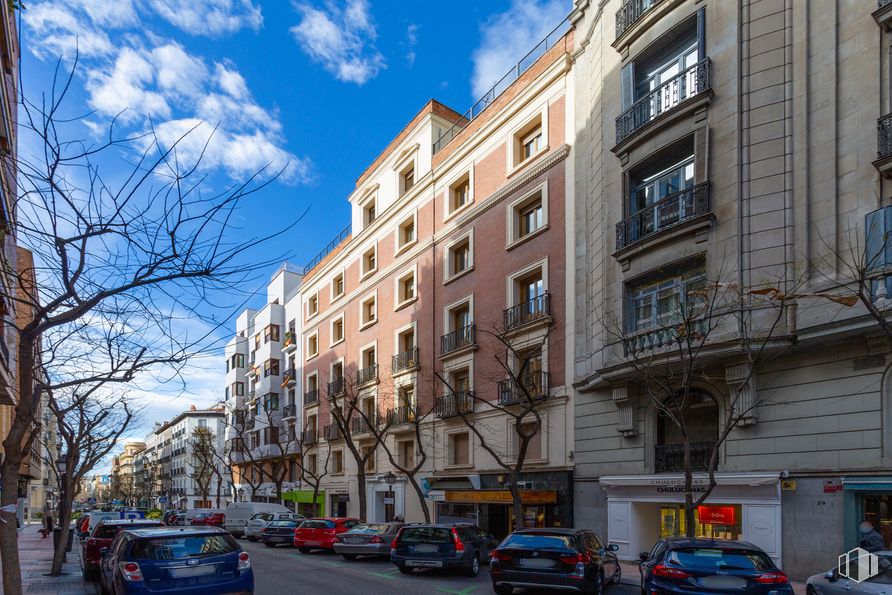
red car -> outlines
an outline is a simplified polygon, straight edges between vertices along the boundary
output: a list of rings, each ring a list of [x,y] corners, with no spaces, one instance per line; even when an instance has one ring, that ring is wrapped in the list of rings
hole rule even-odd
[[[190,524],[192,525],[213,526],[222,527],[225,519],[224,513],[201,513],[192,518]]]
[[[313,549],[323,549],[332,551],[337,535],[347,531],[362,522],[358,519],[338,517],[334,518],[313,518],[302,521],[294,533],[294,546],[302,553],[308,553]]]
[[[165,526],[158,520],[132,519],[125,520],[115,519],[107,519],[99,522],[93,529],[90,535],[82,544],[82,555],[83,575],[86,580],[97,580],[99,574],[100,550],[109,546],[119,531],[132,528],[160,527]]]

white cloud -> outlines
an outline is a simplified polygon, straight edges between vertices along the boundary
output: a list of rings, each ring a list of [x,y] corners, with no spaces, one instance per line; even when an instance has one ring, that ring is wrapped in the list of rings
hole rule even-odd
[[[25,24],[41,42],[28,45],[28,49],[37,57],[43,59],[56,59],[61,56],[67,59],[72,59],[76,51],[82,56],[87,57],[106,55],[114,49],[105,31],[93,26],[89,19],[78,18],[72,11],[61,4],[47,2],[30,6],[23,14]]]
[[[296,8],[300,13],[302,18],[299,24],[291,28],[291,32],[304,52],[330,72],[339,80],[362,85],[374,77],[386,66],[384,58],[374,45],[377,35],[367,0],[347,0],[347,6],[342,9],[330,4],[324,9],[319,9],[307,4],[296,4]]]
[[[236,32],[244,27],[258,32],[264,22],[260,7],[253,4],[251,0],[149,0],[150,5],[161,17],[182,30],[193,35],[203,35],[215,37]]]
[[[121,50],[109,71],[92,70],[86,87],[90,93],[90,105],[101,113],[112,116],[120,114],[123,122],[133,122],[148,117],[170,118],[171,112],[170,106],[162,93],[151,88],[157,79],[157,71],[146,54],[137,50],[125,47]]]
[[[403,45],[406,49],[405,58],[409,67],[413,66],[416,59],[416,55],[415,48],[417,44],[417,36],[418,26],[415,24],[409,24],[407,28],[405,41]]]
[[[483,95],[518,61],[566,17],[572,7],[570,0],[513,0],[511,7],[506,12],[494,15],[481,26],[481,44],[474,53],[472,59],[474,66],[472,80],[472,93],[475,99]]]

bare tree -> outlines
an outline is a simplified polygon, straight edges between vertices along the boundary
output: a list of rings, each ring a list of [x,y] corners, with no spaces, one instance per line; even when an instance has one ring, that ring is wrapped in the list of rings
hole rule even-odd
[[[330,445],[326,445],[324,463],[319,467],[318,455],[321,449],[319,445],[316,428],[305,427],[302,441],[304,448],[300,469],[302,481],[310,485],[313,491],[312,503],[313,511],[312,516],[320,516],[321,512],[318,508],[318,496],[322,480],[328,475],[331,452]]]
[[[255,501],[258,491],[264,480],[263,461],[258,448],[253,445],[257,438],[255,429],[256,421],[253,417],[248,416],[249,412],[248,407],[234,408],[227,404],[227,417],[229,424],[231,438],[225,448],[227,463],[231,470],[237,470],[240,481],[248,484],[251,494],[251,501]],[[235,473],[230,475],[235,478]]]
[[[201,350],[220,322],[200,309],[209,297],[253,283],[258,272],[280,259],[245,264],[246,253],[274,235],[237,241],[228,234],[234,214],[245,199],[276,177],[262,171],[236,184],[211,186],[200,168],[203,154],[190,160],[177,150],[186,136],[168,145],[150,132],[135,136],[120,135],[113,122],[104,141],[83,140],[83,119],[66,112],[65,101],[77,65],[66,73],[59,71],[48,94],[35,101],[22,97],[19,113],[19,133],[36,152],[16,157],[18,189],[14,236],[34,254],[34,265],[25,269],[3,256],[0,265],[7,277],[18,280],[19,290],[11,298],[15,305],[33,313],[15,329],[18,340],[17,381],[20,398],[3,448],[1,506],[15,505],[18,468],[30,448],[41,400],[50,389],[59,392],[75,386],[128,382],[151,369],[168,381],[190,356]],[[4,510],[0,527],[0,547],[4,592],[9,595],[21,594],[21,577],[14,514]],[[38,375],[42,353],[47,375]],[[198,331],[184,332],[184,319]],[[111,164],[115,171],[109,176],[103,168]]]
[[[203,502],[209,503],[212,484],[215,478],[222,477],[216,465],[217,461],[214,452],[216,448],[217,437],[209,428],[195,427],[190,440],[192,460],[192,472],[191,476],[197,487]],[[219,509],[219,487],[222,483],[222,478],[217,481],[218,486],[216,504]]]
[[[297,462],[300,457],[300,434],[292,427],[285,427],[281,422],[283,412],[280,402],[265,402],[261,404],[262,417],[266,427],[262,449],[263,462],[262,471],[275,486],[277,500],[280,505],[283,501],[283,484],[288,476],[293,462]]]

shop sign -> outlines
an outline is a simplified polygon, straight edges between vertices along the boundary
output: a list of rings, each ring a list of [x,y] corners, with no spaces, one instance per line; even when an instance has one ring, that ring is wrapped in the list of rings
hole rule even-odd
[[[797,483],[796,480],[787,479],[781,481],[781,486],[782,490],[789,491],[796,491],[797,487]]]
[[[347,494],[337,494],[338,502],[342,503],[349,502],[349,495]]]
[[[650,482],[656,489],[657,493],[665,494],[684,493],[684,478],[680,479],[657,479]],[[692,481],[691,493],[705,493],[707,486],[702,480],[695,478]]]
[[[481,490],[469,491],[445,491],[445,501],[454,503],[509,504],[513,502],[511,492],[507,490]],[[520,490],[521,501],[525,504],[553,504],[557,502],[557,490]]]
[[[384,500],[384,504],[386,505],[390,505],[394,504],[394,498],[392,497],[385,497]]]
[[[823,485],[823,493],[827,494],[830,493],[835,493],[843,491],[843,485],[834,480],[826,480]]]
[[[735,525],[735,510],[733,506],[700,505],[698,509],[699,522],[705,524]]]

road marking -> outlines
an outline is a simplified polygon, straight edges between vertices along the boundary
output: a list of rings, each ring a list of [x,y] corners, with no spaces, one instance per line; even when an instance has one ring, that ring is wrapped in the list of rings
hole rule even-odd
[[[391,579],[395,578],[396,573],[400,573],[398,568],[394,568],[387,571],[375,572],[369,572],[368,574],[378,577],[387,579]]]
[[[479,585],[471,585],[461,590],[453,589],[449,587],[444,587],[438,586],[437,589],[439,591],[448,593],[456,595],[467,595],[473,592],[477,589]]]

